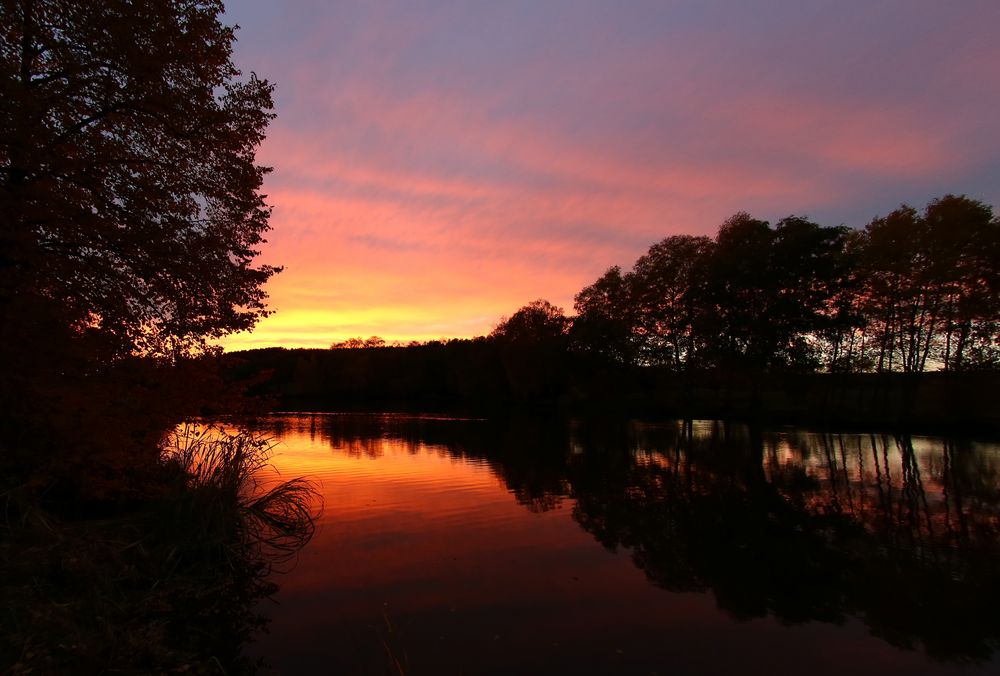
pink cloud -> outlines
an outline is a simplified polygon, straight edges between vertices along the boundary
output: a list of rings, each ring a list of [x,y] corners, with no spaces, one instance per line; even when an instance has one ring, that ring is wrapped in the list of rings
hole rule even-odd
[[[845,221],[877,198],[889,207],[908,197],[889,192],[903,185],[934,185],[996,158],[995,122],[983,113],[982,78],[999,57],[992,31],[980,31],[968,16],[907,41],[891,34],[891,54],[879,37],[853,47],[843,39],[865,28],[856,13],[827,10],[791,12],[798,24],[775,36],[765,21],[743,30],[740,17],[708,15],[705,23],[672,32],[669,39],[622,39],[615,29],[573,14],[558,34],[528,28],[524,52],[508,50],[468,65],[434,55],[442,33],[450,34],[466,13],[432,12],[418,21],[402,12],[366,8],[357,22],[332,31],[298,21],[302,34],[287,54],[275,49],[279,100],[284,102],[259,158],[276,169],[265,186],[275,210],[264,261],[287,265],[269,287],[276,314],[251,336],[227,343],[317,344],[369,332],[397,338],[481,334],[500,316],[539,296],[569,307],[574,294],[614,263],[627,267],[653,242],[673,233],[711,234],[726,217],[743,208],[767,219],[819,211]],[[893,11],[872,12],[880,32],[892,29]],[[927,70],[926,76],[903,71],[910,60]],[[900,25],[925,27],[916,13]],[[552,44],[532,42],[540,35],[556,41]]]

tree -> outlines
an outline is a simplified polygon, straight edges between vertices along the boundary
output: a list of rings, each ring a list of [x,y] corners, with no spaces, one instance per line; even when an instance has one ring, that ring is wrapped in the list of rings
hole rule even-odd
[[[922,213],[904,204],[886,216],[873,219],[864,230],[859,244],[863,286],[862,309],[873,335],[873,361],[877,371],[921,372],[933,361],[950,370],[995,366],[1000,353],[996,321],[1000,314],[1000,230],[989,206],[964,196],[948,195],[930,202]]]
[[[524,345],[551,345],[561,343],[564,339],[570,324],[562,308],[555,306],[543,299],[538,299],[522,307],[509,317],[503,317],[491,333],[489,337],[501,342]]]
[[[939,358],[945,369],[956,370],[973,367],[995,367],[1000,361],[997,320],[1000,315],[1000,222],[994,220],[991,206],[964,196],[947,195],[929,202],[924,213],[932,256],[930,271],[934,278],[934,287],[941,294],[942,314]]]
[[[509,317],[503,317],[488,337],[497,346],[507,383],[508,390],[516,398],[529,400],[561,396],[567,381],[567,364],[566,353],[570,320],[565,316],[562,308],[555,306],[543,299],[539,299],[522,307]]]
[[[775,353],[779,364],[810,368],[819,364],[821,350],[818,343],[823,335],[843,331],[859,321],[851,310],[853,261],[846,250],[851,231],[845,227],[823,227],[803,217],[789,216],[779,221],[776,227],[769,265],[775,281],[776,295],[772,300],[770,318],[776,330]]]
[[[766,221],[755,219],[744,211],[729,218],[719,229],[711,256],[707,262],[705,300],[705,310],[698,330],[706,339],[707,362],[724,367],[739,365],[755,368],[764,368],[775,349],[774,328],[769,318],[771,302],[778,291],[770,269],[774,232]]]
[[[135,353],[174,359],[210,350],[210,340],[248,327],[267,314],[263,284],[280,268],[253,264],[267,228],[270,210],[259,190],[268,169],[255,164],[255,153],[272,115],[272,86],[254,75],[244,81],[230,59],[235,30],[220,23],[221,0],[109,1],[98,3],[45,0],[0,0],[0,219],[0,325],[27,324],[47,306],[57,305],[64,321],[77,334],[98,333],[104,362]]]
[[[598,354],[618,363],[631,364],[635,356],[632,321],[633,309],[631,294],[630,274],[622,276],[619,266],[613,266],[591,285],[580,291],[575,297],[574,308],[577,314],[570,329],[570,336],[573,348],[581,352]]]
[[[350,338],[344,341],[335,342],[331,344],[331,349],[352,349],[375,348],[381,348],[386,346],[386,341],[378,336],[372,336],[367,339],[360,337],[356,337]]]
[[[825,303],[824,321],[817,327],[814,336],[822,363],[829,372],[852,372],[870,370],[873,364],[868,343],[868,322],[862,311],[865,300],[862,270],[859,263],[865,239],[863,231],[843,229],[839,250],[830,253],[834,259],[830,279],[834,285],[830,296]]]
[[[791,216],[784,218],[772,229],[767,222],[755,219],[745,213],[737,213],[721,226],[708,262],[705,304],[709,311],[702,314],[701,332],[713,362],[719,366],[736,365],[754,370],[791,367],[812,370],[818,363],[815,335],[833,323],[842,321],[836,306],[847,279],[846,259],[841,255],[849,234],[846,228],[822,227],[804,218]]]
[[[861,263],[865,282],[864,309],[875,340],[875,367],[878,372],[898,370],[913,372],[922,371],[935,339],[934,326],[942,310],[939,295],[928,287],[931,252],[928,247],[927,222],[914,208],[903,205],[886,216],[873,219],[865,228]]]
[[[705,266],[712,253],[713,243],[709,238],[681,235],[669,237],[650,247],[647,253],[638,259],[631,274],[632,300],[636,329],[644,349],[644,361],[648,363],[661,363],[677,371],[689,367],[695,362],[700,345],[695,329],[702,311]]]

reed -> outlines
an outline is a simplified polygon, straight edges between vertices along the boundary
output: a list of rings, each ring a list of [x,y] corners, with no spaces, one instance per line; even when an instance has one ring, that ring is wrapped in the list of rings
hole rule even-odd
[[[186,424],[169,433],[161,446],[163,463],[176,470],[185,483],[184,490],[178,491],[174,509],[175,525],[189,534],[193,544],[219,549],[230,560],[252,558],[271,567],[291,559],[312,538],[321,506],[320,497],[311,481],[299,477],[281,481],[270,462],[275,446],[273,440],[245,430],[231,432],[220,426]]]
[[[154,494],[119,511],[97,515],[62,511],[55,515],[22,490],[0,490],[0,594],[9,609],[0,616],[0,673],[163,673],[254,674],[258,665],[244,656],[241,648],[266,621],[256,603],[278,589],[269,575],[277,563],[290,561],[313,535],[321,503],[311,482],[303,479],[280,480],[268,464],[275,444],[249,432],[231,432],[217,427],[185,425],[168,434],[160,446],[159,476]]]

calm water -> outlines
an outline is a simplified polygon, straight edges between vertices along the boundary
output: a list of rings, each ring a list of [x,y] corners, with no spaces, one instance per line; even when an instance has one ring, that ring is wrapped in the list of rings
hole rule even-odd
[[[385,674],[397,660],[406,674],[773,674],[1000,673],[1000,445],[926,438],[815,434],[789,429],[762,433],[708,422],[658,424],[464,420],[420,417],[306,414],[273,416],[260,429],[281,442],[274,462],[285,476],[310,476],[318,482],[326,504],[317,532],[292,569],[276,578],[282,588],[263,609],[273,622],[250,648],[280,673]]]

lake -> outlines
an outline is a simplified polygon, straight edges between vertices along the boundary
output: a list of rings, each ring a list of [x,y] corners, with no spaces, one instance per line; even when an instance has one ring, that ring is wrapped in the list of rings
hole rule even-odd
[[[314,540],[275,579],[281,589],[260,607],[271,623],[248,649],[279,673],[404,674],[887,674],[1000,673],[1000,444],[927,437],[817,433],[791,428],[760,430],[714,422],[569,421],[522,417],[490,420],[408,415],[284,414],[263,418],[258,430],[279,442],[273,463],[284,477],[307,476],[316,481],[325,503]]]

